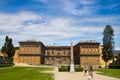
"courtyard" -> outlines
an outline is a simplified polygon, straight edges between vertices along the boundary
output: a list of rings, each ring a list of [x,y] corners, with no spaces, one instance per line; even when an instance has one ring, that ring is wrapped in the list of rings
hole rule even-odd
[[[58,67],[54,66],[55,67],[50,66],[52,67],[37,66],[33,66],[31,65],[29,66],[21,66],[23,67],[18,66],[5,68],[1,68],[0,71],[0,80],[88,80],[88,75],[84,76],[83,72],[60,72],[58,71]],[[120,80],[120,78],[115,78],[106,76],[99,74],[97,73],[99,72],[94,71],[93,76],[94,74],[94,79],[92,80]],[[120,70],[117,70],[116,73],[119,73],[120,71]]]

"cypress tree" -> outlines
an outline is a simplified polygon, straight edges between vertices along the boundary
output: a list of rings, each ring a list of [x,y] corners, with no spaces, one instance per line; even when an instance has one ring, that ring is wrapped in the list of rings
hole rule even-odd
[[[8,57],[7,56],[8,59],[12,59],[14,55],[15,51],[14,47],[12,43],[12,39],[7,36],[6,35],[4,46],[3,44],[2,50],[1,48],[2,53],[6,54]],[[13,60],[9,60],[11,61]]]
[[[106,26],[103,33],[104,37],[103,38],[103,45],[102,54],[103,56],[102,57],[106,64],[107,67],[107,63],[109,60],[113,60],[114,62],[113,48],[114,50],[114,40],[113,35],[114,37],[114,31],[112,27],[110,26],[112,25],[106,25]]]

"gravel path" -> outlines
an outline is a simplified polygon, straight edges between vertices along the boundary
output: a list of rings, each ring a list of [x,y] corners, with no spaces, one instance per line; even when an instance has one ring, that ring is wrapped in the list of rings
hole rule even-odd
[[[115,78],[101,75],[94,73],[93,72],[94,78],[92,79],[87,78],[90,77],[88,75],[84,76],[83,72],[58,72],[58,68],[56,66],[54,70],[55,76],[55,80],[120,80],[120,79]]]

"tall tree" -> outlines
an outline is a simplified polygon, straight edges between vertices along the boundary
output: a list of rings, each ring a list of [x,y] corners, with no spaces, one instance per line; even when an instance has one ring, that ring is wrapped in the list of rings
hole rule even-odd
[[[103,38],[103,45],[102,54],[103,56],[102,57],[106,64],[107,67],[107,62],[110,60],[114,60],[113,50],[114,48],[114,37],[113,39],[114,35],[114,31],[112,27],[110,26],[112,25],[106,25],[106,26],[103,33],[104,37]]]
[[[14,55],[15,51],[14,47],[12,43],[12,39],[7,36],[6,36],[4,45],[1,50],[2,52],[3,53],[7,55],[8,55],[8,59],[12,59]]]

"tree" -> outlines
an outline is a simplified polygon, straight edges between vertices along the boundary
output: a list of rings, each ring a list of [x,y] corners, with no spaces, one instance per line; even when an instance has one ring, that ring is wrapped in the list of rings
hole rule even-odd
[[[2,52],[3,53],[9,56],[6,58],[11,59],[12,59],[14,55],[15,51],[14,47],[12,43],[12,39],[7,36],[6,36],[4,45],[1,50]]]
[[[107,63],[109,60],[113,60],[114,62],[113,48],[114,50],[114,37],[113,39],[114,35],[114,31],[112,27],[110,26],[112,25],[106,25],[106,26],[103,33],[104,37],[103,38],[103,46],[102,53],[102,57],[106,64],[107,67]]]

